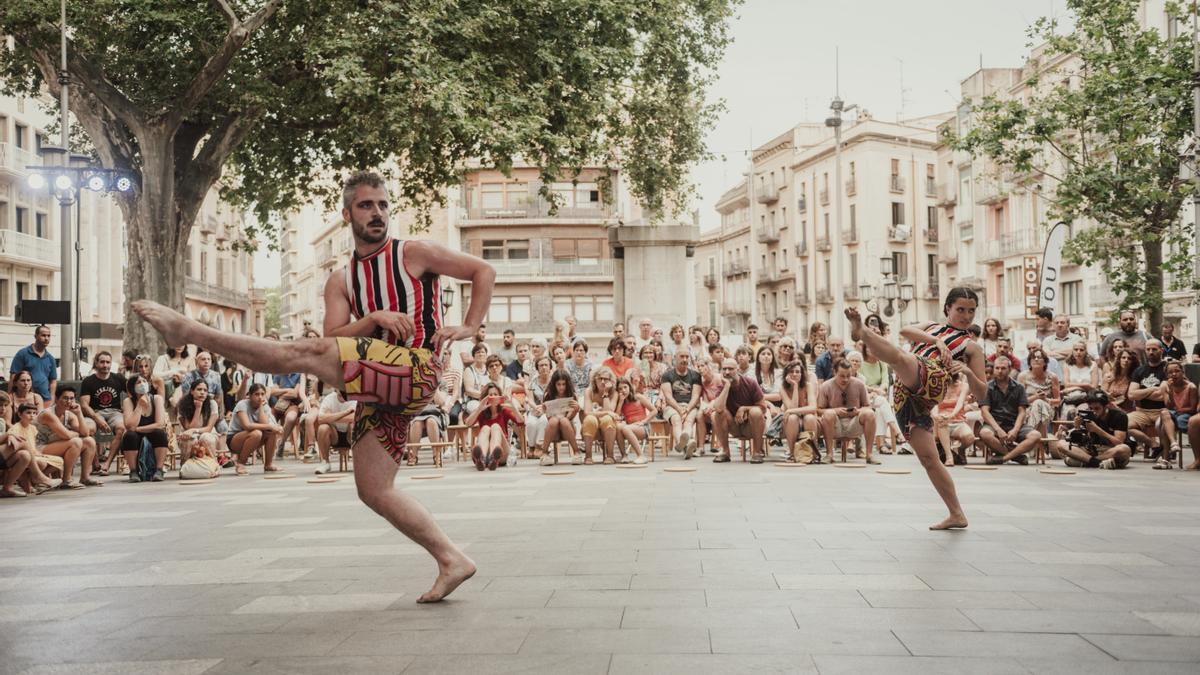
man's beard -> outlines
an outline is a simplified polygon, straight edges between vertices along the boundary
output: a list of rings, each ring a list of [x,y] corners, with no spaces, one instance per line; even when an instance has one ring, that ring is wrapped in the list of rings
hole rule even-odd
[[[353,229],[354,236],[365,243],[376,244],[384,241],[388,235],[386,224],[382,219],[374,219],[362,225],[355,225]],[[381,233],[377,235],[373,233],[367,228],[382,226],[383,228]]]

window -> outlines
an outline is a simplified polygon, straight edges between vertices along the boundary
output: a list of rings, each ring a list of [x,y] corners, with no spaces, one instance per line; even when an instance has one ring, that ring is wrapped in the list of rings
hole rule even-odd
[[[29,224],[28,219],[28,209],[23,207],[16,207],[16,220],[15,222],[17,231],[23,233],[28,233]]]
[[[710,301],[708,307],[708,325],[713,326],[717,325],[717,301]]]
[[[529,240],[513,240],[491,239],[482,241],[480,247],[481,257],[486,260],[528,260],[530,244]]]
[[[14,136],[14,145],[18,148],[25,148],[27,144],[27,133],[28,127],[17,122],[14,126],[15,135]]]
[[[927,275],[929,280],[936,281],[938,274],[937,267],[938,263],[937,254],[927,254]]]
[[[599,238],[583,239],[556,239],[552,239],[552,255],[555,260],[574,260],[584,264],[597,264],[602,256],[604,240]]]
[[[959,177],[959,183],[958,202],[966,220],[970,220],[974,203],[973,198],[972,183],[970,171],[967,169],[960,172]]]
[[[893,226],[904,224],[904,204],[901,202],[891,202],[891,222]]]
[[[38,238],[47,238],[49,235],[48,215],[44,213],[35,213],[35,233]]]
[[[859,278],[858,271],[858,260],[856,252],[849,254],[850,286],[850,288],[857,291]]]
[[[530,319],[530,296],[495,296],[489,308],[488,322],[503,323],[527,323]]]
[[[894,276],[901,280],[905,280],[909,278],[909,272],[906,252],[892,252]]]
[[[9,279],[0,279],[0,316],[11,317],[13,314],[12,307],[9,302]]]
[[[1021,304],[1023,300],[1023,295],[1024,291],[1022,269],[1019,265],[1006,268],[1004,276],[1004,291],[1005,302],[1009,304]]]
[[[1082,281],[1073,281],[1061,283],[1061,303],[1062,311],[1069,315],[1081,315]]]
[[[823,237],[827,239],[829,238],[830,226],[830,221],[829,214],[825,213],[823,216]]]
[[[849,164],[849,176],[852,181],[856,177],[856,172],[855,161],[851,161]]]
[[[480,186],[481,202],[481,208],[486,209],[502,210],[507,209],[524,209],[531,201],[528,183],[516,181],[504,183],[484,183]]]
[[[856,204],[849,204],[849,212],[850,232],[853,233],[857,232]]]
[[[927,206],[927,223],[929,230],[936,231],[938,223],[937,218],[937,207],[933,206]]]
[[[18,305],[28,296],[28,282],[17,282],[16,287],[17,294],[16,295],[16,301]]]
[[[715,257],[711,256],[707,258],[708,262],[708,275],[715,277],[716,275],[716,270]]]
[[[959,250],[959,276],[966,277],[975,277],[975,250],[973,240],[973,226],[970,222],[960,227],[959,234],[960,243]]]
[[[36,287],[36,300],[43,300],[47,299],[49,288],[47,285],[39,284]]]
[[[562,320],[567,316],[574,315],[578,321],[613,321],[613,305],[611,296],[554,296],[552,300],[552,310],[555,320]]]
[[[781,211],[780,225],[785,228],[788,224],[787,215],[787,208],[782,206]]]
[[[203,282],[207,282],[208,255],[207,251],[201,251],[200,259],[199,280]]]

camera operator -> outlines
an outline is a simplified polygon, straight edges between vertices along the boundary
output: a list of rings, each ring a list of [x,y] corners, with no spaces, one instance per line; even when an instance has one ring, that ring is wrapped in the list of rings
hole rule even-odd
[[[1128,418],[1125,412],[1109,405],[1108,395],[1103,390],[1094,390],[1088,393],[1085,406],[1081,406],[1076,412],[1074,428],[1066,434],[1067,440],[1059,440],[1052,444],[1051,449],[1055,456],[1062,458],[1067,466],[1112,469],[1126,468],[1130,460],[1131,448],[1126,442],[1128,426]]]

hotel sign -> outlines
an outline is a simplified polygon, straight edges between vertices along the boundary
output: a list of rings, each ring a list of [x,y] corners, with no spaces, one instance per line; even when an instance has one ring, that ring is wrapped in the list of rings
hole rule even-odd
[[[1024,291],[1024,315],[1026,319],[1035,319],[1040,302],[1040,266],[1038,256],[1034,255],[1023,256],[1022,273],[1022,280]]]

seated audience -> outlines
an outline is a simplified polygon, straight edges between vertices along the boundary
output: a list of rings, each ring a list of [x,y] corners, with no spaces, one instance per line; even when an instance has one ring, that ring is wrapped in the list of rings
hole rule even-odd
[[[234,409],[229,432],[226,439],[227,445],[236,456],[235,471],[237,475],[249,475],[247,463],[255,451],[262,449],[264,456],[264,472],[280,471],[273,463],[276,445],[284,430],[276,422],[267,401],[266,389],[264,385],[256,383],[248,388],[248,397],[238,402]]]
[[[698,372],[688,367],[691,356],[690,350],[682,349],[675,352],[673,357],[674,367],[662,374],[662,383],[659,389],[659,400],[662,404],[662,417],[670,424],[672,446],[676,452],[684,453],[685,459],[690,459],[695,453],[697,442],[691,438],[691,432],[695,424],[701,401],[701,377]]]
[[[487,382],[483,387],[480,406],[467,417],[466,424],[475,427],[475,444],[472,450],[472,459],[478,471],[486,469],[494,471],[497,467],[506,463],[509,454],[508,439],[511,425],[522,425],[520,416],[506,400],[498,385],[493,382]]]
[[[164,399],[156,394],[151,394],[150,383],[137,374],[128,379],[126,391],[127,395],[122,404],[126,432],[123,437],[122,449],[129,472],[129,483],[143,482],[139,467],[138,456],[144,441],[149,442],[154,454],[154,472],[150,479],[157,483],[164,479],[163,467],[168,449],[167,416]],[[198,386],[204,380],[199,380],[191,386]]]
[[[1101,356],[1099,360],[1102,381],[1106,380],[1113,372],[1114,367],[1117,362],[1119,355],[1127,350],[1127,345],[1124,339],[1118,337],[1111,340],[1106,339],[1102,344]]]
[[[10,383],[10,388],[9,392],[14,410],[11,422],[16,423],[18,416],[17,410],[23,404],[30,404],[40,411],[45,405],[41,395],[32,389],[32,377],[29,371],[22,370],[15,374]]]
[[[551,359],[553,363],[553,370],[566,370],[569,356],[569,346],[565,344],[557,344],[551,348],[550,353]]]
[[[621,463],[645,464],[646,460],[641,443],[649,437],[650,433],[649,425],[651,412],[654,408],[648,397],[637,392],[633,384],[627,379],[621,379],[616,382],[620,419],[618,427],[617,443],[621,456]],[[630,451],[637,456],[631,461]]]
[[[1031,355],[1035,353],[1040,353],[1044,355],[1047,361],[1046,371],[1055,376],[1060,383],[1063,376],[1061,365],[1057,360],[1045,354],[1040,341],[1032,338],[1027,345],[1026,357],[1021,360],[1021,373],[1031,370],[1029,360]]]
[[[807,433],[814,450],[819,428],[816,386],[815,378],[810,375],[802,357],[785,365],[782,370],[781,379],[781,394],[780,413],[767,432],[768,437],[778,438],[781,430],[790,461],[796,461],[796,445],[800,438],[801,429]]]
[[[737,374],[742,377],[754,377],[753,362],[753,353],[749,347],[745,345],[740,345],[734,351],[734,358],[737,369]]]
[[[1008,338],[1002,337],[996,340],[996,349],[994,353],[986,359],[988,363],[994,363],[996,359],[1003,358],[1009,361],[1010,365],[1010,372],[1016,374],[1021,371],[1022,363],[1012,352],[1011,342]]]
[[[173,401],[182,398],[178,393],[172,398],[165,395],[166,385],[162,379],[152,375],[152,369],[151,358],[147,355],[140,355],[135,358],[134,367],[134,371],[148,381],[151,385],[152,393],[162,396],[172,406],[176,405]],[[177,387],[176,392],[179,391]]]
[[[184,378],[195,366],[186,344],[180,347],[168,347],[166,353],[160,355],[153,365],[151,375],[163,383],[165,400],[173,399],[174,392],[182,383]],[[147,375],[138,370],[135,362],[133,371],[146,377]]]
[[[221,380],[223,395],[223,400],[218,407],[219,410],[230,411],[235,407],[237,402],[246,397],[246,389],[250,383],[245,371],[236,363],[227,358],[223,362],[223,367],[221,373]]]
[[[97,430],[104,433],[111,433],[113,438],[107,450],[106,463],[102,470],[93,471],[95,475],[106,476],[111,465],[117,454],[125,428],[121,404],[121,395],[126,389],[125,377],[111,372],[112,362],[111,352],[99,351],[93,359],[93,373],[82,380],[80,392],[80,407],[85,418],[93,420]]]
[[[706,358],[708,354],[707,344],[705,338],[705,332],[701,326],[693,326],[689,328],[688,337],[688,347],[693,363],[698,363],[702,358]]]
[[[996,353],[999,340],[1004,338],[1004,329],[996,318],[990,317],[984,320],[981,332],[979,343],[983,350],[986,357],[990,357]]]
[[[196,381],[203,380],[209,385],[209,394],[223,406],[224,393],[221,387],[220,374],[213,367],[212,354],[206,351],[200,351],[195,358],[196,368],[186,374],[170,400],[173,406],[177,406],[182,397],[190,392],[190,388]],[[153,383],[148,380],[153,387]]]
[[[757,383],[752,377],[738,375],[738,363],[732,359],[725,359],[721,364],[721,375],[725,381],[715,406],[712,418],[714,425],[714,437],[722,451],[713,459],[714,463],[731,462],[730,436],[751,442],[751,463],[763,463],[765,456],[765,416],[767,404]]]
[[[658,394],[661,387],[663,376],[668,368],[667,364],[659,360],[661,353],[660,348],[653,343],[649,343],[640,350],[637,381],[634,385],[638,387],[636,393],[645,394],[657,408],[658,402]]]
[[[1020,464],[1028,464],[1027,454],[1041,440],[1041,434],[1026,422],[1028,403],[1025,388],[1012,378],[1009,361],[1005,358],[997,358],[993,363],[993,378],[988,384],[987,399],[981,403],[981,411],[985,426],[980,430],[979,439],[986,448],[997,454],[986,458],[987,464],[1001,464],[1010,461]]]
[[[708,360],[715,365],[723,362],[727,356],[725,348],[721,344],[717,343],[718,344],[709,344],[707,348],[708,350]]]
[[[1058,377],[1048,371],[1049,358],[1040,348],[1031,347],[1027,360],[1028,369],[1018,376],[1018,382],[1025,388],[1028,406],[1025,423],[1038,431],[1043,437],[1050,433],[1050,422],[1054,420],[1057,411],[1062,402]]]
[[[1086,403],[1078,408],[1074,417],[1074,427],[1061,438],[1050,445],[1052,453],[1063,460],[1066,465],[1073,467],[1097,467],[1107,469],[1117,469],[1127,467],[1132,451],[1127,442],[1127,414],[1111,405],[1104,391],[1092,391],[1087,394]]]
[[[39,494],[62,485],[62,480],[52,478],[44,472],[50,468],[51,460],[59,460],[55,466],[61,471],[62,462],[58,457],[48,458],[38,451],[36,440],[37,432],[34,422],[38,411],[30,403],[22,404],[17,423],[8,425],[10,400],[6,393],[0,391],[0,478],[3,482],[0,497],[24,497],[31,493]],[[16,488],[19,481],[22,489]]]
[[[1177,361],[1171,361],[1166,364],[1167,379],[1161,386],[1166,407],[1162,410],[1159,425],[1162,448],[1169,448],[1169,452],[1163,452],[1154,468],[1159,469],[1169,469],[1173,467],[1172,458],[1178,454],[1182,454],[1182,449],[1177,439],[1180,433],[1188,433],[1192,419],[1197,417],[1197,411],[1200,400],[1197,391],[1197,386],[1186,379],[1183,364]]]
[[[1062,416],[1066,419],[1073,418],[1076,406],[1086,400],[1086,394],[1099,388],[1099,370],[1093,366],[1093,361],[1087,350],[1086,344],[1081,341],[1073,346],[1069,355],[1063,364],[1064,376],[1061,392],[1064,403]]]
[[[609,342],[608,351],[610,357],[602,362],[601,366],[609,369],[613,374],[615,378],[620,378],[624,377],[628,370],[636,365],[632,359],[627,357],[626,345],[623,338],[614,338]]]
[[[526,442],[532,457],[540,459],[545,447],[545,433],[549,420],[541,410],[541,405],[549,387],[553,369],[553,365],[549,357],[543,356],[535,363],[536,375],[528,380],[526,388],[527,395],[526,400],[525,424]]]
[[[306,390],[306,377],[301,372],[286,374],[277,374],[272,377],[272,384],[268,389],[268,399],[272,407],[272,412],[277,422],[281,424],[282,430],[276,451],[279,456],[283,456],[285,445],[289,442],[302,414],[308,411],[308,400]]]
[[[713,432],[713,440],[710,444],[710,450],[714,453],[718,452],[715,440],[715,421],[714,417],[718,408],[718,400],[725,387],[725,381],[720,372],[718,364],[708,359],[703,359],[697,363],[697,371],[701,377],[701,400],[696,420],[696,432],[697,451],[703,454],[704,447],[709,438],[709,431]]]
[[[576,439],[575,421],[578,417],[581,408],[576,397],[571,376],[563,370],[556,370],[551,374],[549,384],[537,409],[546,419],[544,440],[547,450],[542,454],[541,465],[552,465],[555,457],[549,450],[551,444],[565,442],[569,443],[571,464],[583,463]],[[568,405],[563,409],[559,410],[559,405],[551,402],[566,400]]]
[[[36,443],[41,454],[62,458],[62,489],[81,489],[86,486],[102,486],[90,476],[96,451],[95,439],[89,436],[82,419],[82,413],[77,402],[75,389],[69,386],[56,387],[54,404],[38,413],[36,420],[37,434]],[[74,482],[72,478],[76,462],[80,464],[80,482]]]
[[[332,447],[347,448],[351,446],[349,435],[351,427],[354,423],[356,405],[355,401],[347,401],[341,391],[335,388],[331,388],[320,401],[315,435],[317,440],[320,463],[314,472],[318,475],[331,473],[330,454]],[[442,395],[444,406],[446,394],[440,387],[437,395]],[[458,372],[448,368],[447,372]]]
[[[1143,446],[1146,460],[1157,459],[1160,455],[1158,424],[1162,410],[1166,408],[1166,394],[1161,385],[1167,380],[1165,361],[1163,359],[1162,344],[1156,339],[1152,338],[1145,341],[1146,362],[1133,372],[1128,396],[1135,401],[1135,410],[1128,415],[1129,436]]]
[[[867,386],[877,423],[874,441],[877,449],[883,454],[891,454],[899,450],[906,450],[911,453],[904,432],[899,427],[891,401],[890,389],[892,376],[889,366],[877,358],[864,343],[861,350],[861,363],[856,370]],[[895,441],[902,447],[893,449],[891,440],[886,433],[890,431],[894,435]]]
[[[489,381],[487,368],[488,350],[485,344],[479,343],[472,347],[470,353],[472,360],[464,367],[462,384],[463,400],[463,412],[468,415],[476,410],[480,404],[483,386]]]
[[[515,345],[515,355],[512,361],[508,362],[504,367],[504,374],[509,378],[515,381],[525,376],[527,364],[532,368],[530,356],[530,347],[528,342],[523,341]],[[486,353],[484,358],[486,364]]]
[[[820,410],[827,461],[833,463],[837,443],[862,437],[865,441],[865,460],[867,464],[880,464],[873,456],[872,448],[876,425],[876,418],[865,383],[853,376],[853,366],[846,358],[840,358],[834,366],[833,376],[818,386],[817,406]],[[835,347],[831,353],[837,353],[838,338],[832,338],[831,343]]]
[[[950,468],[956,464],[966,464],[967,450],[973,447],[976,440],[972,424],[966,420],[967,404],[970,395],[970,391],[963,375],[954,379],[948,388],[943,399],[934,409],[931,414],[934,424],[935,436],[944,453],[943,464]],[[959,452],[954,452],[952,446],[953,441],[959,442]]]
[[[828,330],[828,326],[819,321],[810,324],[807,341],[803,349],[803,353],[807,356],[810,363],[816,360],[824,351],[817,348],[818,344],[823,345],[827,342]]]
[[[581,434],[585,464],[593,464],[592,444],[597,440],[601,440],[603,452],[602,460],[604,464],[615,464],[613,452],[618,430],[619,417],[618,412],[618,400],[613,371],[604,365],[593,371],[591,384],[585,392],[583,410],[584,419],[581,426]]]
[[[566,371],[571,378],[573,389],[580,398],[590,385],[591,379],[592,363],[587,357],[589,346],[585,340],[579,338],[571,345],[571,358],[566,365]]]
[[[222,432],[216,428],[221,419],[218,403],[209,395],[207,383],[199,380],[192,387],[189,395],[183,398],[176,410],[181,430],[177,437],[181,456],[188,457],[192,446],[203,438],[216,459],[220,456],[221,464],[228,462],[223,444]]]
[[[1129,395],[1133,379],[1133,374],[1140,366],[1135,352],[1131,350],[1116,350],[1117,354],[1114,358],[1108,373],[1104,377],[1102,388],[1109,397],[1111,405],[1115,405],[1128,414],[1133,412],[1135,408],[1135,402]]]
[[[833,336],[828,339],[828,350],[823,353],[816,360],[814,365],[816,378],[822,383],[830,379],[834,376],[834,367],[837,362],[845,357],[844,341],[841,337]]]
[[[184,459],[180,469],[180,480],[200,480],[216,478],[220,473],[221,465],[216,456],[217,435],[213,433],[199,435],[189,446],[186,451],[181,451]]]
[[[1045,352],[1047,356],[1060,362],[1065,361],[1071,354],[1075,345],[1083,345],[1086,351],[1086,345],[1083,337],[1070,331],[1070,319],[1066,314],[1060,313],[1053,321],[1054,333],[1042,339],[1040,346]]]

